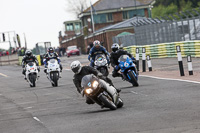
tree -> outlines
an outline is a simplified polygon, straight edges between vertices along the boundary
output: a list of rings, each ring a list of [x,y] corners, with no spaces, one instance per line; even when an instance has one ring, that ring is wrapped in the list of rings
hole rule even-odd
[[[79,14],[89,7],[89,5],[88,0],[66,0],[67,4],[67,8],[66,11],[68,11],[76,15],[77,15],[77,18]]]

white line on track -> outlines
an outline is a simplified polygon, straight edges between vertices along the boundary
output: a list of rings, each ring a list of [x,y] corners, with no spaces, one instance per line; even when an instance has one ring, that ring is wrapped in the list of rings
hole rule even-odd
[[[200,84],[200,82],[196,81],[186,80],[179,79],[165,78],[152,76],[144,75],[138,75],[142,77],[147,77],[157,79],[168,80],[177,81],[186,82],[193,83]]]
[[[7,75],[0,73],[0,75],[4,77],[9,77]]]
[[[32,118],[41,123],[42,123],[37,117],[34,117]]]
[[[70,69],[66,69],[64,70],[71,71],[71,69]]]
[[[132,91],[130,92],[137,95],[138,93],[134,91]]]

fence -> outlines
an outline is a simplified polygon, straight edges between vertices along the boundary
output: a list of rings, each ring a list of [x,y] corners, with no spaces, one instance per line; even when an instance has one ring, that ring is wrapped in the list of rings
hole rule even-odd
[[[113,40],[114,44],[116,42],[123,45],[123,46],[140,45],[148,45],[153,44],[166,43],[182,41],[196,40],[200,40],[200,15],[198,11],[194,10],[192,11],[187,11],[186,13],[182,12],[181,14],[176,14],[177,17],[172,16],[174,15],[166,16],[167,17],[161,19],[157,18],[153,19],[154,18],[150,18],[138,17],[137,21],[132,22],[135,34],[133,35],[127,35],[119,37],[114,37]]]
[[[135,58],[136,54],[136,48],[139,48],[140,57],[142,57],[142,49],[143,47],[146,48],[146,55],[150,55],[152,59],[153,58],[157,58],[172,57],[177,57],[176,49],[177,48],[175,47],[179,45],[181,48],[181,55],[184,57],[188,56],[186,55],[191,55],[193,57],[200,57],[200,40],[195,40],[197,41],[189,41],[177,42],[169,43],[155,44],[151,45],[137,46],[133,46],[125,47],[123,48],[129,52],[134,55]]]

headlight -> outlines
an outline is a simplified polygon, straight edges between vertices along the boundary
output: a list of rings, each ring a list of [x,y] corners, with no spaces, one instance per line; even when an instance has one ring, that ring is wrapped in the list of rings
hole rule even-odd
[[[95,90],[97,88],[99,84],[98,81],[95,80],[92,85],[92,86]]]
[[[85,90],[87,91],[85,92],[88,94],[90,94],[94,91],[90,88],[89,88]]]

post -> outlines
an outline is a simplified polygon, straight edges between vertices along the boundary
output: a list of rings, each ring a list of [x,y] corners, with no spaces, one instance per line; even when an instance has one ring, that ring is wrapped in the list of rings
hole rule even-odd
[[[178,61],[180,73],[181,76],[185,76],[184,73],[183,62],[182,61],[181,50],[180,46],[176,46],[177,54],[178,57]]]
[[[152,71],[152,66],[150,56],[151,55],[147,55],[147,62],[149,70],[150,71]]]
[[[189,75],[193,75],[192,61],[191,56],[192,55],[188,55],[187,57],[188,67]]]
[[[144,46],[142,49],[142,60],[143,72],[146,72],[146,52]]]
[[[136,67],[139,72],[139,48],[136,48]]]

